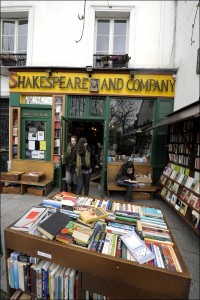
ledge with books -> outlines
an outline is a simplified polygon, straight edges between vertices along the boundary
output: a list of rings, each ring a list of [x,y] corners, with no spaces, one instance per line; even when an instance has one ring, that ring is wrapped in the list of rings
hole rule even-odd
[[[167,202],[186,223],[198,234],[200,233],[200,182],[199,180],[200,176],[200,172],[194,172],[193,176],[190,175],[190,170],[175,164],[169,163],[165,168],[159,180],[158,185],[160,188],[160,193],[159,193],[163,200]]]
[[[33,208],[15,223],[5,229],[6,260],[14,250],[42,260],[46,260],[67,268],[72,268],[79,273],[79,298],[85,298],[85,292],[99,293],[111,298],[121,299],[125,298],[134,299],[188,299],[190,284],[190,275],[186,267],[161,211],[157,208],[140,206],[122,202],[96,199],[70,194],[66,192],[55,194],[52,199],[42,201],[41,209]],[[45,228],[44,224],[54,215],[58,213],[65,215],[66,225],[61,224],[57,229],[58,233],[50,237],[38,229],[39,226]],[[29,226],[24,219],[32,217],[31,230],[19,230],[24,226]],[[33,224],[43,213],[43,219],[39,220],[35,228]],[[59,235],[66,236],[66,240],[60,240],[55,237]],[[8,286],[10,297],[15,291],[12,287]],[[66,201],[74,203],[73,208],[69,208]],[[36,215],[36,210],[41,213]],[[92,214],[92,219],[88,214]],[[17,226],[21,227],[16,230]]]

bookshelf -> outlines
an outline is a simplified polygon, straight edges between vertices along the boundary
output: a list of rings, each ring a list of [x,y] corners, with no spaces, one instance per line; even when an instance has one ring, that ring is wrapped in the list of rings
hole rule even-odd
[[[10,107],[10,151],[11,149],[9,158],[10,160],[15,159],[19,159],[20,157],[20,108],[18,107]]]
[[[160,178],[158,184],[161,190],[160,195],[164,201],[166,201],[187,224],[199,235],[199,218],[200,210],[199,206],[200,196],[200,186],[198,185],[200,182],[200,132],[199,127],[200,117],[196,118],[192,118],[184,121],[181,121],[169,126],[168,133],[168,157],[169,161]]]
[[[60,162],[61,152],[61,133],[62,135],[61,126],[61,117],[64,113],[65,102],[64,101],[64,96],[62,95],[55,95],[53,96],[52,111],[52,136],[53,134],[52,141],[53,139],[52,148],[52,161],[56,162],[54,163],[58,163]]]
[[[79,299],[85,299],[85,290],[107,296],[112,299],[187,299],[189,294],[190,284],[191,277],[184,262],[173,238],[174,244],[174,249],[183,272],[176,272],[165,269],[150,266],[146,264],[141,265],[135,262],[91,251],[85,248],[49,240],[23,232],[17,231],[11,229],[12,224],[5,229],[5,259],[7,260],[13,250],[25,253],[28,255],[51,261],[60,265],[72,268],[78,271],[79,277]],[[8,286],[8,292],[10,298],[16,290]],[[8,268],[7,273],[8,276]]]

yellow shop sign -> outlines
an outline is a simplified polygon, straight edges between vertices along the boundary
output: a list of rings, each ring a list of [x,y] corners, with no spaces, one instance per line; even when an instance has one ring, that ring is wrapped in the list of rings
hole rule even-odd
[[[28,73],[26,72],[10,72],[10,80],[9,82],[10,92],[37,93],[48,93],[83,94],[95,94],[112,96],[110,95],[127,96],[152,96],[173,97],[175,90],[175,81],[172,75],[137,74],[132,79],[129,74],[103,74],[97,73],[96,75],[94,72],[90,78],[87,73],[56,73],[56,75],[49,76],[46,72],[35,73],[33,72]]]

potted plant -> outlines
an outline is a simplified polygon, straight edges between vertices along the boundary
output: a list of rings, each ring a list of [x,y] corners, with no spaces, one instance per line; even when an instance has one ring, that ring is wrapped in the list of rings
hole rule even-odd
[[[106,55],[102,56],[101,60],[103,64],[104,67],[109,65],[110,56],[109,55]]]
[[[112,57],[113,65],[113,67],[125,67],[127,63],[128,63],[131,58],[128,54],[125,54],[121,55],[117,55]]]
[[[8,53],[9,54],[0,54],[0,59],[2,62],[3,66],[7,66],[16,65],[16,59],[13,55]]]

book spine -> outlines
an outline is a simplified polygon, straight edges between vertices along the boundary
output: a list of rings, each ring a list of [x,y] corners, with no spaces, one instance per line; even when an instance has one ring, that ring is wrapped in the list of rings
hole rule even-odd
[[[122,252],[122,241],[119,235],[117,238],[117,243],[115,257],[120,258],[121,258]]]
[[[106,233],[107,232],[102,232],[96,247],[96,252],[102,252],[103,246],[105,241]]]

